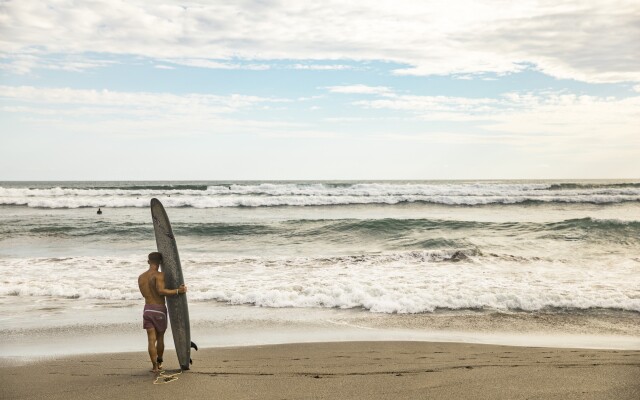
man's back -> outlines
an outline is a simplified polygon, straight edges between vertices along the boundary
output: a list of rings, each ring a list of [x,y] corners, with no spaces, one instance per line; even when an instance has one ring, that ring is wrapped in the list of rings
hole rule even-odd
[[[156,283],[157,279],[161,274],[163,278],[163,272],[150,271],[146,271],[139,276],[138,281],[139,288],[141,293],[145,299],[145,304],[160,304],[164,305],[165,301],[164,296],[162,296],[157,292]]]

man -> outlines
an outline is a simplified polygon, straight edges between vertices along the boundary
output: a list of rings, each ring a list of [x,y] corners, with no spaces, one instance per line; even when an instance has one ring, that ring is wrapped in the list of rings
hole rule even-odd
[[[149,269],[138,277],[139,290],[145,299],[145,303],[143,315],[143,328],[147,331],[148,343],[148,350],[153,367],[152,372],[159,373],[162,367],[164,347],[164,334],[167,328],[167,310],[165,304],[165,296],[177,296],[178,294],[187,292],[187,288],[184,284],[175,289],[165,289],[165,272],[159,272],[159,267],[162,261],[162,255],[158,252],[151,252],[148,257]]]

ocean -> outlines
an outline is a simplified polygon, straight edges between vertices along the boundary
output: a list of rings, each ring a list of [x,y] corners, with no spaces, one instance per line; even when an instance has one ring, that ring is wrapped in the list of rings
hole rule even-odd
[[[0,182],[0,333],[5,339],[0,347],[0,356],[17,356],[32,348],[45,352],[53,335],[61,351],[134,350],[138,344],[127,345],[113,336],[98,350],[89,338],[94,334],[139,335],[144,344],[139,313],[143,302],[136,285],[137,276],[147,268],[146,255],[156,248],[149,206],[150,198],[158,198],[167,210],[180,251],[195,331],[210,345],[230,345],[285,341],[374,339],[383,337],[470,340],[506,333],[527,334],[532,332],[571,335],[572,340],[599,335],[593,347],[616,347],[616,339],[622,347],[640,347],[640,181],[476,181],[192,182]]]

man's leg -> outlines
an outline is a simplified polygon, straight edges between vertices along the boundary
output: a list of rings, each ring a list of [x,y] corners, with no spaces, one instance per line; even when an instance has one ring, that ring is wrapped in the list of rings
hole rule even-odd
[[[162,364],[164,348],[164,333],[166,332],[156,332],[156,337],[157,343],[156,350],[157,348],[157,353],[158,369],[162,369]]]
[[[148,338],[148,350],[153,367],[152,372],[159,372],[157,361],[157,357],[158,355],[156,347],[156,339],[157,341],[156,331],[153,327],[149,329],[146,329]]]

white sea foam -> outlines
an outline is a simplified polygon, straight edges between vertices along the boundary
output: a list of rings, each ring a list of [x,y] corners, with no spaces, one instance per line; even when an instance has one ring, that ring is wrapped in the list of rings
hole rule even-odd
[[[228,258],[185,255],[183,261],[191,301],[218,301],[230,304],[251,304],[264,307],[303,307],[362,308],[379,313],[413,313],[430,312],[440,308],[455,309],[479,308],[484,309],[533,311],[548,308],[566,308],[573,309],[606,308],[640,312],[640,261],[628,259],[587,266],[581,261],[574,262],[545,260],[518,261],[473,255],[470,260],[456,263],[448,261],[449,252],[407,252],[384,254],[320,258],[316,257],[278,258]],[[57,298],[137,300],[141,297],[133,283],[145,267],[144,258],[132,257],[89,257],[18,259],[3,259],[0,269],[5,281],[0,288],[0,296],[48,296]]]
[[[207,208],[233,207],[296,206],[312,206],[358,204],[393,204],[409,202],[425,202],[452,205],[512,204],[530,201],[569,203],[615,203],[640,200],[640,187],[584,187],[565,189],[553,188],[551,184],[480,183],[423,184],[413,183],[364,183],[351,185],[265,183],[261,184],[234,184],[227,186],[210,186],[205,190],[181,189],[110,189],[96,189],[52,188],[45,189],[11,188],[0,187],[0,205],[25,205],[31,207],[52,208],[105,207],[147,207],[150,197],[160,197],[166,207],[184,207]]]

